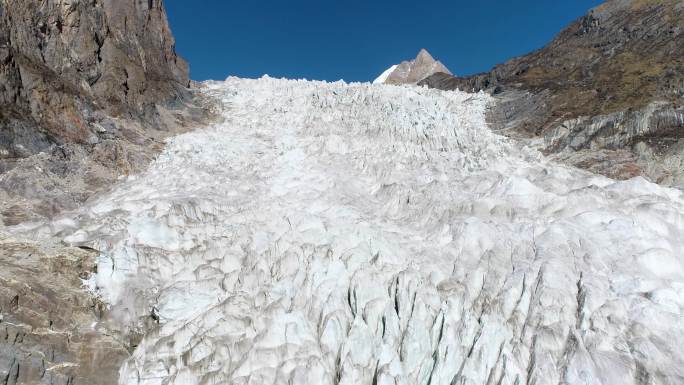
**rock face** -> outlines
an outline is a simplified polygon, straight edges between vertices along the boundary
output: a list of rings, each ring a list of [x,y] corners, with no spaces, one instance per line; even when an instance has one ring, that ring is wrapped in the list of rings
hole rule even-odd
[[[49,248],[5,238],[0,240],[0,350],[0,382],[4,385],[58,384],[87,385],[117,385],[119,366],[128,355],[126,345],[110,335],[102,326],[102,321],[104,305],[84,290],[82,281],[96,272],[95,252],[65,247]]]
[[[109,0],[75,1],[1,0],[0,5],[0,199],[0,219],[7,225],[52,214],[73,207],[119,175],[136,170],[157,151],[164,132],[173,130],[189,120],[190,111],[185,105],[189,98],[188,66],[177,54],[161,0]]]
[[[405,61],[397,65],[393,66],[376,79],[373,83],[400,84],[415,84],[429,76],[436,73],[443,73],[451,75],[451,72],[440,62],[435,60],[425,49],[421,50],[415,59],[411,61]]]
[[[205,115],[190,104],[188,66],[176,53],[161,0],[0,0],[0,385],[61,384],[68,385],[117,384],[120,365],[128,355],[128,347],[134,344],[108,328],[105,306],[84,289],[82,280],[95,272],[95,253],[74,248],[50,247],[3,237],[2,227],[52,216],[61,211],[75,208],[95,193],[110,186],[119,176],[141,170],[162,147],[162,138]]]
[[[435,73],[421,83],[441,89],[487,90],[495,94],[503,102],[493,116],[493,124],[519,134],[544,137],[545,148],[559,158],[603,174],[621,178],[643,175],[655,181],[671,185],[684,185],[681,152],[684,124],[684,42],[684,4],[680,1],[612,0],[594,9],[563,31],[549,44],[540,50],[495,67],[491,72],[464,78]]]
[[[91,143],[97,140],[98,127],[93,124],[99,109],[112,115],[126,117],[140,116],[150,119],[155,119],[155,106],[178,96],[188,85],[188,66],[177,55],[161,1],[115,0],[77,1],[2,0],[0,4],[0,82],[0,98],[3,128],[0,154],[3,158],[22,157],[36,153],[54,143]]]

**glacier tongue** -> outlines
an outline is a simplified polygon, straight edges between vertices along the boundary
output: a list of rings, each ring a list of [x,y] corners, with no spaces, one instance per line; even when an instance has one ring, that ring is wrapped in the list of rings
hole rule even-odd
[[[161,325],[147,335],[121,370],[121,384],[453,384],[684,384],[684,199],[680,191],[659,187],[641,179],[618,182],[549,162],[532,150],[489,132],[483,116],[491,99],[486,95],[380,85],[230,78],[226,82],[208,83],[204,91],[222,100],[224,122],[174,138],[145,174],[129,178],[76,215],[79,231],[60,229],[57,221],[50,231],[68,233],[67,242],[88,242],[103,251],[96,285],[124,322],[135,322],[153,309]]]

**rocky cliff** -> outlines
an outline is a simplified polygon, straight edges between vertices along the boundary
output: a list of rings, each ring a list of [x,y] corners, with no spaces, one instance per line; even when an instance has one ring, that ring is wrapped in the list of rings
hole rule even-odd
[[[95,271],[95,253],[91,251],[64,247],[45,247],[41,245],[0,238],[0,338],[0,384],[7,385],[58,384],[117,385],[119,365],[128,357],[129,341],[121,341],[106,329],[105,305],[82,289],[82,279],[88,279]]]
[[[84,280],[95,272],[97,251],[36,244],[10,238],[2,228],[52,216],[61,211],[72,209],[111,185],[120,175],[140,170],[162,147],[162,139],[206,117],[189,85],[188,66],[177,54],[161,0],[0,0],[0,384],[117,384],[119,367],[136,343],[134,333],[117,333],[108,324],[109,316],[104,305],[83,288]]]
[[[558,158],[593,171],[620,178],[644,175],[655,181],[670,185],[684,185],[684,173],[682,153],[684,132],[684,47],[684,2],[676,0],[611,0],[594,9],[564,30],[547,46],[528,55],[510,60],[489,72],[469,77],[459,78],[444,74],[434,74],[421,83],[441,89],[487,90],[497,95],[500,103],[492,115],[492,122],[509,133],[543,137],[544,149]]]
[[[0,72],[3,130],[0,144],[3,157],[24,157],[46,148],[53,143],[91,143],[97,140],[99,128],[94,124],[100,110],[118,116],[156,118],[155,105],[181,95],[188,84],[188,69],[186,64],[176,53],[163,6],[160,0],[142,1],[131,0],[123,1],[102,0],[90,1],[45,1],[3,0],[0,4]]]
[[[0,5],[0,158],[1,216],[6,225],[71,208],[102,186],[108,185],[117,175],[134,170],[153,154],[163,133],[181,125],[188,111],[184,106],[189,99],[188,84],[188,65],[177,54],[161,0],[105,0],[83,1],[49,0],[1,0]]]

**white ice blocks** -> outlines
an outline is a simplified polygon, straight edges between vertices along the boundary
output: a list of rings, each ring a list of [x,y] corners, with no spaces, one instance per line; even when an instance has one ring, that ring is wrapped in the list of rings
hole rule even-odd
[[[143,174],[129,178],[73,216],[80,230],[62,230],[68,242],[86,242],[103,251],[97,281],[100,293],[123,322],[136,322],[153,311],[160,316],[160,327],[147,335],[121,370],[121,384],[312,384],[518,385],[523,384],[684,384],[684,202],[681,191],[654,185],[640,178],[619,182],[549,162],[534,151],[490,132],[484,119],[490,96],[382,85],[229,78],[226,82],[206,84],[205,92],[222,100],[224,122],[172,138],[162,155]]]

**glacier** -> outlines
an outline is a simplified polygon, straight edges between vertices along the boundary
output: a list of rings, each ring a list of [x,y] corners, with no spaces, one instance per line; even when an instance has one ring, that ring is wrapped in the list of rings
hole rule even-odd
[[[121,369],[120,383],[141,385],[258,384],[478,385],[567,384],[683,384],[684,378],[684,196],[681,190],[660,187],[641,178],[617,181],[549,161],[527,143],[498,136],[489,129],[484,116],[494,100],[485,93],[444,92],[420,87],[285,80],[265,77],[204,83],[202,92],[220,102],[221,122],[170,139],[162,155],[142,174],[128,177],[81,209],[52,222],[14,230],[34,236],[57,237],[72,245],[87,245],[102,252],[92,288],[108,303],[119,323],[133,328],[152,315],[157,320]]]

